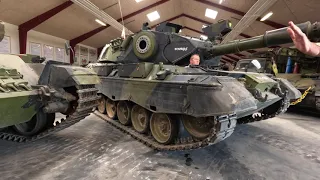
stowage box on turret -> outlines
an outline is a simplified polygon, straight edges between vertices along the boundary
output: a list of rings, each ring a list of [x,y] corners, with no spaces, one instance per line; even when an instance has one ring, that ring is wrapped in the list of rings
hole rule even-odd
[[[285,28],[267,32],[263,35],[247,39],[233,41],[225,44],[219,44],[223,35],[231,31],[231,24],[227,21],[223,21],[209,26],[204,30],[208,37],[208,41],[196,38],[183,36],[178,33],[182,26],[169,23],[160,24],[154,31],[144,26],[140,32],[129,36],[123,40],[119,38],[112,41],[104,47],[100,55],[98,63],[88,65],[88,68],[95,69],[101,80],[101,84],[96,86],[104,97],[100,103],[97,114],[116,127],[131,135],[136,139],[155,149],[162,150],[182,150],[199,148],[214,144],[225,139],[232,134],[237,123],[246,123],[270,118],[286,111],[291,101],[299,98],[302,94],[286,80],[279,78],[271,78],[263,74],[254,73],[223,71],[219,70],[219,56],[226,54],[257,48],[272,46],[292,42]],[[319,24],[312,24],[308,22],[298,25],[311,39],[320,36],[319,29]],[[188,66],[189,58],[194,54],[199,54],[201,61],[200,66]],[[258,69],[259,64],[255,63]]]

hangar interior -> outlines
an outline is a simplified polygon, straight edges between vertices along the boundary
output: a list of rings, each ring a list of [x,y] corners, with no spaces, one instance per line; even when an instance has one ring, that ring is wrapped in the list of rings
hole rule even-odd
[[[107,0],[0,0],[0,18],[3,29],[0,45],[0,105],[2,120],[0,118],[0,171],[2,179],[197,179],[320,179],[320,75],[320,58],[298,51],[287,32],[289,20],[299,24],[310,40],[320,40],[320,29],[318,12],[320,8],[320,0]],[[200,61],[201,67],[203,56],[211,60],[217,53],[220,58],[213,70],[195,67],[170,67],[183,59],[189,62],[192,53],[173,56],[174,51],[162,56],[172,56],[176,59],[167,58],[163,66],[157,57],[162,55],[156,52],[152,55],[157,65],[148,65],[152,60],[144,60],[142,64],[131,66],[144,58],[143,48],[136,50],[133,41],[124,41],[137,33],[141,39],[132,37],[134,42],[146,42],[147,51],[153,47],[150,34],[140,36],[146,21],[150,31],[155,31],[159,25],[168,22],[180,25],[181,29],[171,37],[169,32],[154,34],[161,43],[155,48],[166,48],[160,39],[168,38],[171,43],[189,41],[202,53],[210,48],[235,42],[234,49],[205,52]],[[121,48],[121,63],[108,59],[102,63],[98,62],[107,52],[114,55],[119,51],[106,46],[112,39],[124,44],[132,43],[133,50]],[[218,44],[214,44],[204,29],[225,22],[230,29]],[[131,80],[120,85],[110,81],[116,76],[118,83],[123,76]],[[142,76],[145,80],[134,87],[129,83]],[[133,129],[128,129],[134,116],[142,125],[132,124]],[[210,88],[226,93],[208,94]],[[261,35],[266,35],[257,44],[251,45]],[[214,78],[227,75],[229,79],[218,78],[213,82],[208,77]],[[138,56],[136,51],[140,53],[139,60],[132,60],[133,53]],[[277,112],[271,110],[275,104],[281,107]],[[160,84],[142,85],[149,80]],[[278,93],[279,88],[287,89],[286,93]],[[112,122],[119,117],[119,126]],[[189,116],[178,116],[180,111]],[[58,63],[45,63],[50,59]],[[117,65],[121,66],[119,71],[115,71]],[[285,112],[278,115],[284,106]],[[180,119],[179,124],[172,117]],[[260,68],[252,60],[258,61]],[[143,87],[153,88],[144,91]],[[164,80],[173,81],[162,84]],[[258,48],[243,48],[259,46]],[[41,62],[35,62],[34,57]]]

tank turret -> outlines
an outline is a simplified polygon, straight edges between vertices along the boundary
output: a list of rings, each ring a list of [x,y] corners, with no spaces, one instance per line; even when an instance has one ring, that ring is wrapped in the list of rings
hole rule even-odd
[[[183,36],[178,33],[181,28],[181,26],[166,22],[159,24],[154,30],[142,30],[134,35],[129,36],[124,40],[120,40],[121,46],[117,52],[111,42],[110,44],[113,52],[102,51],[106,54],[99,60],[107,60],[118,61],[122,63],[127,63],[148,62],[157,63],[161,62],[165,64],[188,65],[190,56],[194,54],[200,54],[201,64],[209,63],[207,61],[216,62],[213,64],[218,64],[219,56],[227,54],[237,53],[243,51],[291,43],[292,41],[285,28],[268,31],[263,35],[245,39],[231,41],[224,44],[220,44],[222,37],[231,31],[232,26],[230,22],[225,20],[216,23],[203,28],[204,33],[208,36],[208,40],[203,40],[196,38]],[[320,24],[318,23],[311,24],[310,21],[296,25],[312,40],[317,41],[320,34]],[[116,56],[109,56],[115,52]]]

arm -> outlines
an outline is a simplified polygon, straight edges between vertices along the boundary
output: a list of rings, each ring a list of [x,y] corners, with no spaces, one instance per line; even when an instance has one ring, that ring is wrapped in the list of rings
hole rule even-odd
[[[310,41],[306,35],[291,21],[290,20],[289,25],[290,26],[287,30],[297,49],[306,54],[312,56],[320,56],[320,46],[319,46],[314,43],[310,42]]]

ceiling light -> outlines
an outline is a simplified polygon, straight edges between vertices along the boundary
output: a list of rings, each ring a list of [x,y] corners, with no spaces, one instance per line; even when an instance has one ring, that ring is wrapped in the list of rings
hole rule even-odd
[[[218,13],[218,12],[211,9],[208,9],[207,7],[205,14],[205,16],[210,18],[215,19]]]
[[[182,31],[182,29],[180,29],[179,32],[180,34]]]
[[[200,38],[204,40],[207,40],[208,37],[204,35],[200,35]]]
[[[151,22],[154,21],[160,18],[160,16],[158,12],[156,11],[153,12],[148,14],[147,15],[148,18]]]
[[[96,22],[103,26],[106,26],[106,24],[98,19],[95,19]]]
[[[134,0],[138,3],[140,2],[144,0]]]
[[[272,14],[273,16],[273,12],[270,12],[267,14],[262,18],[261,19],[260,21],[264,21],[270,17]]]

